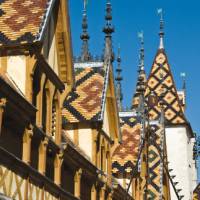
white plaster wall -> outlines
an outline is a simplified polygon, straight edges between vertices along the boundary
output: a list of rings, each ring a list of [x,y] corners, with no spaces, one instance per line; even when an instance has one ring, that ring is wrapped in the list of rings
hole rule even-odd
[[[109,121],[107,107],[107,102],[105,105],[104,117],[103,124],[103,131],[109,136],[110,136],[109,125]]]
[[[79,146],[91,160],[92,158],[92,130],[90,129],[79,129],[78,131],[79,135],[78,133],[79,137]]]
[[[124,183],[124,179],[117,179],[118,182],[126,191],[130,182],[130,179],[125,179],[126,184],[126,188],[124,188],[123,181]],[[133,190],[132,183],[129,189],[129,194],[132,195],[133,191],[132,192],[132,188]]]
[[[25,56],[10,56],[9,58],[8,56],[7,67],[7,73],[8,73],[10,77],[21,91],[25,96],[26,77],[26,61]]]
[[[68,137],[73,141],[74,141],[74,130],[66,130],[68,131],[64,131],[66,132]]]
[[[192,147],[190,143],[190,141],[188,137],[186,128],[184,127],[178,127],[174,128],[166,128],[166,136],[167,150],[169,165],[169,169],[173,169],[173,171],[169,174],[177,176],[174,178],[174,182],[179,182],[177,186],[175,187],[178,189],[182,189],[182,190],[179,195],[184,195],[184,196],[183,200],[191,200],[192,198],[193,184],[194,181],[192,175],[196,174],[195,173],[195,170],[193,166],[192,159]],[[177,200],[177,198],[171,185],[170,189],[171,195],[171,200]]]
[[[50,50],[48,60],[48,62],[50,66],[54,71],[58,76],[58,68],[57,53],[55,38],[55,35],[54,35]]]

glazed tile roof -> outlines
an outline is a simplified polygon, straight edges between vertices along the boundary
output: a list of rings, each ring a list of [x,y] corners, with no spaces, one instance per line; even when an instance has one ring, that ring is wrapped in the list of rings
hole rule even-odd
[[[156,56],[147,82],[146,97],[152,92],[159,98],[164,88],[164,90],[165,90],[163,99],[165,104],[165,117],[168,123],[173,124],[181,124],[186,123],[186,121],[180,102],[175,84],[168,61],[167,56],[164,49],[159,49]],[[150,109],[149,114],[150,112],[150,118],[153,120],[157,120],[159,117],[160,112],[160,108],[157,106],[151,106]]]
[[[130,177],[131,173],[135,167],[138,159],[140,140],[140,125],[139,120],[135,117],[128,115],[126,116],[124,115],[120,117],[120,121],[122,137],[122,143],[117,146],[112,156],[112,172],[115,177],[120,178]]]
[[[67,122],[73,123],[85,121],[100,121],[102,116],[103,103],[105,100],[105,88],[106,83],[107,83],[105,74],[105,70],[102,63],[101,67],[89,67],[79,68],[75,68],[75,87],[69,94],[65,100],[63,105],[63,109],[62,113],[63,117],[63,122],[65,123],[69,123]]]
[[[49,14],[50,9],[53,4],[54,0],[0,0],[0,28],[1,26],[0,33],[0,46],[17,46],[23,44],[31,44],[34,42],[39,41]]]

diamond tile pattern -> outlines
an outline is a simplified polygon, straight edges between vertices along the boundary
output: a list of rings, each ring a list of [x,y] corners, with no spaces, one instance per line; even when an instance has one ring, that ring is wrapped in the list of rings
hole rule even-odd
[[[154,61],[150,74],[150,75],[147,82],[146,97],[152,92],[154,92],[158,98],[159,98],[163,89],[164,89],[165,93],[164,95],[165,111],[165,115],[166,119],[169,124],[182,124],[186,122],[186,121],[179,99],[175,84],[172,75],[170,67],[164,49],[159,49]],[[149,110],[150,117],[152,120],[156,120],[159,118],[160,114],[160,110],[159,106],[155,105],[157,106],[150,107],[150,112]],[[161,73],[163,77],[162,79],[161,77]],[[162,87],[163,84],[163,88]]]
[[[0,3],[0,28],[1,26],[0,33],[0,46],[10,46],[23,44],[28,43],[32,43],[36,40],[37,40],[40,33],[46,17],[47,9],[49,8],[51,0],[1,0]]]
[[[63,122],[66,123],[70,122],[73,123],[83,121],[98,121],[100,118],[100,116],[102,108],[103,97],[104,91],[105,75],[105,71],[103,67],[88,67],[86,68],[76,68],[75,71],[75,90],[71,91],[67,98],[65,100],[63,105],[63,109],[62,113],[63,117]]]
[[[122,144],[118,145],[115,150],[112,157],[112,171],[114,176],[120,178],[130,177],[130,175],[132,171],[136,164],[138,158],[140,139],[140,126],[139,121],[137,118],[133,117],[122,117],[120,118],[121,124],[120,122],[121,127],[122,139]]]

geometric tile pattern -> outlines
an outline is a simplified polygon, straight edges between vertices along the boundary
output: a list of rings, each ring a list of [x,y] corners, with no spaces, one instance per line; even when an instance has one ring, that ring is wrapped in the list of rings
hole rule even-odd
[[[17,45],[21,44],[32,43],[36,40],[37,40],[40,35],[46,17],[47,9],[49,8],[51,0],[1,0],[0,3],[0,46],[4,45],[5,46]]]
[[[148,179],[148,186],[147,184],[148,192],[147,194],[148,198],[146,199],[152,199],[159,200],[160,196],[160,187],[162,187],[160,183],[160,178],[161,178],[160,174],[161,166],[161,158],[159,153],[161,152],[161,147],[160,149],[161,143],[161,137],[160,137],[162,129],[160,127],[156,126],[154,126],[155,130],[152,134],[149,140],[148,153],[148,172],[149,170]]]
[[[178,95],[173,78],[167,58],[166,54],[164,50],[165,49],[159,49],[154,61],[149,77],[147,83],[147,88],[145,94],[146,98],[152,91],[157,97],[159,102],[162,91],[164,91],[164,95],[163,97],[165,108],[165,118],[167,123],[172,124],[181,124],[186,122],[186,121],[180,102]],[[154,120],[158,120],[161,112],[160,108],[157,104],[156,106],[150,106],[149,115],[150,113],[150,119]]]
[[[136,165],[136,163],[138,159],[139,148],[140,142],[140,124],[137,118],[128,116],[129,117],[120,117],[120,121],[122,137],[122,143],[117,146],[112,156],[112,171],[114,176],[118,178],[130,178],[132,172]]]
[[[168,179],[164,169],[164,167],[162,163],[164,158],[161,158],[161,155],[166,155],[166,150],[165,141],[165,137],[161,137],[162,133],[163,135],[163,130],[160,125],[152,125],[150,126],[154,128],[154,130],[151,134],[149,139],[148,152],[148,158],[147,156],[148,162],[148,173],[147,192],[147,199],[161,200],[160,199],[160,188],[162,191],[162,198],[163,200],[167,198],[169,190],[165,191],[164,188],[166,188],[168,181],[165,180],[169,180]],[[163,149],[161,149],[161,144],[163,147]]]
[[[76,68],[75,75],[75,87],[69,94],[66,98],[63,104],[62,117],[63,115],[63,123],[69,123],[67,122],[73,123],[87,121],[97,121],[100,119],[102,107],[102,101],[104,90],[105,75],[105,71],[103,67],[89,67],[85,68]]]

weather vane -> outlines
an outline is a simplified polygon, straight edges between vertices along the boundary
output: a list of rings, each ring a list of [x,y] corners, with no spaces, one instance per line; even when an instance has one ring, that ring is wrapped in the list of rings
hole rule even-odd
[[[142,40],[141,41],[142,43],[144,39],[144,35],[143,31],[139,31],[141,32],[138,32],[138,38]]]
[[[85,10],[88,3],[88,0],[84,0],[84,8]]]
[[[163,10],[164,9],[161,8],[157,9],[158,16],[159,14],[162,21],[163,19]]]

